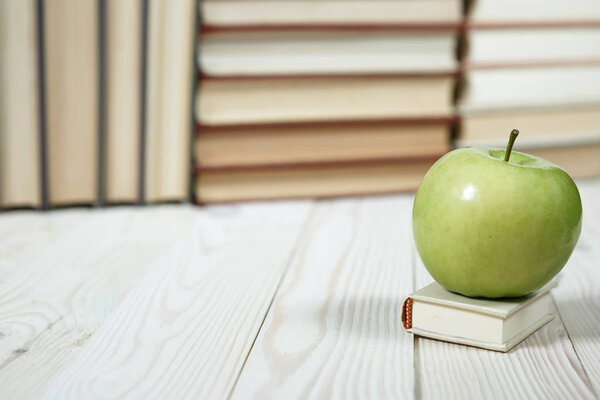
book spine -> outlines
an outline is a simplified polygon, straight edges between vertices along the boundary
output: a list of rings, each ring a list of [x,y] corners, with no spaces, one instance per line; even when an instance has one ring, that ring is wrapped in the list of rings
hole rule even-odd
[[[194,205],[201,206],[223,204],[232,204],[251,201],[271,201],[294,200],[302,199],[321,200],[336,199],[342,197],[368,196],[393,195],[414,193],[416,187],[413,188],[409,188],[389,190],[348,191],[344,193],[326,194],[321,194],[317,195],[306,193],[299,195],[269,196],[262,196],[250,197],[242,199],[233,198],[216,200],[212,199],[208,200],[202,199],[196,199]]]
[[[105,158],[106,154],[105,147],[105,112],[106,92],[105,88],[106,84],[106,5],[105,0],[98,0],[98,53],[99,71],[97,80],[99,101],[98,102],[98,149],[97,172],[98,176],[97,181],[97,195],[96,206],[103,206],[105,202]]]
[[[371,24],[294,24],[278,25],[274,24],[268,25],[201,25],[198,29],[199,34],[210,34],[230,32],[271,32],[275,33],[283,31],[348,31],[359,32],[382,31],[407,31],[411,32],[444,31],[462,32],[472,29],[484,30],[489,29],[547,28],[575,28],[579,27],[592,28],[600,27],[600,20],[582,20],[562,21],[558,20],[510,22],[502,21],[487,21],[483,22],[471,21],[464,17],[462,21],[455,22],[425,23]]]
[[[338,160],[326,161],[314,161],[284,162],[268,163],[247,165],[209,166],[197,165],[193,168],[196,174],[203,172],[212,172],[216,173],[223,172],[246,171],[276,171],[282,168],[291,169],[316,168],[334,168],[373,165],[392,165],[401,163],[420,162],[429,162],[431,165],[446,153],[433,153],[426,155],[414,155],[396,157],[374,158],[362,158]]]
[[[148,19],[148,0],[142,0],[141,24],[140,67],[140,106],[139,115],[140,119],[139,130],[138,187],[138,199],[137,204],[141,205],[145,204],[145,179],[146,173],[145,169],[146,155],[146,113],[147,73]]]
[[[192,55],[193,54],[191,62],[192,62],[190,81],[192,85],[190,107],[191,105],[190,116],[190,135],[189,158],[190,162],[189,187],[188,201],[195,202],[195,178],[194,169],[196,165],[194,146],[194,142],[197,128],[195,110],[195,104],[196,94],[199,85],[199,81],[196,77],[196,65],[199,65],[198,61],[199,53],[198,49],[199,47],[200,36],[198,33],[201,21],[200,11],[201,13],[201,0],[195,2],[194,13],[194,26],[192,31],[194,35]]]
[[[509,62],[479,63],[474,63],[466,61],[461,61],[460,66],[461,72],[464,74],[476,70],[490,70],[511,69],[520,68],[518,69],[537,68],[570,67],[571,66],[575,67],[580,66],[596,66],[600,65],[600,58],[585,58],[575,60],[561,59],[542,61],[527,61],[517,62],[513,61]]]
[[[36,4],[37,16],[37,28],[38,64],[39,100],[39,133],[40,137],[39,144],[40,170],[40,198],[41,209],[48,210],[48,183],[47,160],[47,146],[46,123],[46,106],[45,77],[44,70],[45,64],[44,27],[44,13],[43,0],[37,0]]]
[[[196,123],[195,128],[197,134],[209,132],[229,131],[227,132],[236,131],[243,132],[249,129],[287,129],[297,127],[310,127],[314,129],[336,127],[363,126],[375,127],[380,126],[408,126],[412,125],[416,126],[431,125],[455,125],[459,119],[458,115],[452,115],[448,116],[411,118],[378,119],[374,120],[363,119],[357,120],[330,120],[297,122],[253,123],[209,125]]]
[[[568,20],[564,21],[558,20],[532,21],[515,21],[511,22],[503,21],[486,21],[482,22],[472,21],[466,21],[463,25],[463,30],[478,29],[482,30],[491,29],[507,29],[530,28],[578,28],[582,27],[587,28],[595,28],[600,27],[600,20]]]
[[[413,299],[409,297],[408,297],[403,304],[401,320],[402,320],[403,326],[407,330],[412,328],[412,309]]]
[[[415,31],[419,32],[440,31],[459,31],[465,29],[463,22],[433,22],[429,23],[421,22],[414,23],[370,24],[284,24],[238,25],[210,25],[204,24],[197,29],[200,34],[210,34],[228,32],[271,32],[275,33],[283,31],[312,31],[314,32],[331,31],[372,32],[373,31],[407,31],[411,32]]]
[[[411,71],[392,73],[347,73],[325,74],[301,74],[279,75],[235,75],[219,76],[207,75],[198,67],[197,79],[200,81],[274,81],[303,80],[313,81],[318,79],[323,80],[369,79],[386,79],[401,78],[422,79],[446,77],[458,77],[462,74],[461,65],[451,70],[430,72],[426,71]]]

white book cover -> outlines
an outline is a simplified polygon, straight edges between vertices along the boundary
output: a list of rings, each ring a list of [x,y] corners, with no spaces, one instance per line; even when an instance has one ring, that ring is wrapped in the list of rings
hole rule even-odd
[[[567,1],[561,0],[474,0],[469,13],[469,17],[471,21],[479,23],[500,23],[504,22],[509,24],[553,21],[562,22],[579,22],[594,21],[600,19],[600,3],[596,0],[571,0]]]
[[[499,65],[514,65],[539,63],[592,62],[600,59],[600,27],[557,27],[555,28],[541,28],[533,29],[529,28],[495,29],[475,29],[468,31],[468,51],[466,57],[467,61],[474,66]]]
[[[425,337],[498,351],[507,352],[553,318],[554,314],[550,290],[556,286],[556,281],[552,281],[534,294],[517,298],[496,299],[472,298],[450,292],[435,282],[419,290],[406,299],[402,312],[403,327],[409,332]]]
[[[511,110],[554,108],[558,107],[592,106],[600,104],[600,65],[583,66],[528,68],[507,68],[499,69],[471,70],[467,72],[465,85],[459,103],[459,111],[464,114],[499,112]]]
[[[311,24],[317,25],[338,24],[356,25],[361,24],[444,23],[457,23],[461,20],[462,8],[462,2],[457,0],[303,0],[287,0],[283,1],[263,0],[205,0],[200,2],[199,10],[204,24],[220,26]]]
[[[291,31],[274,34],[272,32],[216,33],[205,35],[199,43],[198,63],[204,74],[215,76],[248,75],[331,74],[422,72],[426,73],[453,72],[457,66],[455,54],[455,36],[454,32],[442,33],[396,33],[383,31],[377,32],[308,32]]]

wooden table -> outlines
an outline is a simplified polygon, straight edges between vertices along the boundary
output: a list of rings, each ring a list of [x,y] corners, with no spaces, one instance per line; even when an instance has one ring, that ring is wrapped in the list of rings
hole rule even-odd
[[[0,215],[0,399],[40,398],[65,399],[113,398],[204,399],[422,398],[427,399],[591,399],[600,395],[600,180],[579,181],[584,205],[584,225],[581,239],[552,294],[560,316],[507,354],[413,337],[401,328],[400,313],[402,301],[410,292],[432,281],[415,254],[410,228],[411,196],[383,196],[320,201],[271,202],[198,208],[188,205],[61,210],[48,213],[12,212]]]

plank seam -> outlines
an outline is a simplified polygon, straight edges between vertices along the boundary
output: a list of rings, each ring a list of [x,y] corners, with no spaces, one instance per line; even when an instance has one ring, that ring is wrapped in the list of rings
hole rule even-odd
[[[414,384],[414,400],[418,400],[422,399],[421,387],[419,381],[420,381],[418,365],[420,364],[419,341],[417,337],[413,335],[413,362]]]
[[[413,380],[414,378],[413,387],[414,400],[420,400],[422,396],[420,385],[419,369],[418,366],[420,363],[418,339],[414,334],[413,337]],[[417,259],[417,253],[416,248],[414,242],[411,242],[411,253],[412,275],[412,291],[416,290]]]
[[[566,325],[563,320],[560,310],[557,305],[556,301],[555,296],[551,294],[551,298],[555,308],[556,314],[560,320],[566,333],[572,348],[583,371],[590,391],[594,394],[595,398],[599,398],[598,394],[595,391],[594,386],[584,365],[582,362],[577,350],[574,345],[569,332]]]
[[[312,205],[309,213],[305,221],[299,231],[296,242],[292,248],[287,259],[285,261],[283,270],[271,298],[266,310],[250,346],[245,356],[242,364],[238,372],[226,399],[230,400],[232,397],[241,375],[257,340],[261,332],[267,317],[269,314],[280,289],[301,245],[301,243],[305,241],[305,235],[309,229],[315,217],[316,209],[316,200]]]

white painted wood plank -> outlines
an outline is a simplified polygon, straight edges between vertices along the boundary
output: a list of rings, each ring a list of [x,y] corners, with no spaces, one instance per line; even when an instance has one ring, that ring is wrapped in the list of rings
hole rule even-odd
[[[249,351],[311,207],[311,202],[286,202],[203,208],[193,221],[196,231],[179,244],[178,248],[160,260],[161,266],[143,279],[87,343],[78,356],[52,383],[42,397],[59,399],[78,398],[224,398],[230,390]]]
[[[70,231],[73,227],[82,223],[86,219],[81,217],[81,210],[59,210],[52,213],[48,213],[33,211],[13,211],[0,213],[0,287],[9,281],[8,276],[15,269],[20,269],[29,264],[26,260],[30,260],[38,256],[41,251],[39,242],[45,240],[57,241],[61,235]]]
[[[4,334],[4,339],[0,344],[0,356],[4,362],[8,352],[29,341],[51,324],[72,311],[71,304],[72,290],[96,273],[106,273],[105,269],[99,269],[98,264],[128,242],[143,242],[144,236],[152,236],[148,228],[152,221],[164,230],[155,236],[168,241],[170,236],[179,235],[179,226],[169,234],[169,227],[159,223],[173,220],[172,213],[165,219],[160,211],[157,215],[149,210],[139,213],[113,209],[109,211],[74,210],[39,216],[23,224],[7,242],[0,245],[2,257],[0,262],[2,277],[0,284],[0,329]],[[134,224],[135,219],[149,223],[142,229]],[[32,232],[31,226],[39,228],[38,232]],[[135,234],[131,231],[136,228],[140,231]],[[127,272],[121,267],[120,273]]]
[[[446,400],[472,398],[499,399],[537,399],[541,398],[564,399],[594,399],[595,395],[560,318],[555,319],[535,333],[508,353],[502,353],[422,338],[415,337],[415,345],[416,389],[419,397]],[[416,258],[416,287],[422,287],[433,281],[417,255]]]
[[[73,232],[81,232],[90,222],[86,210],[73,210],[69,212],[60,212],[44,215],[40,213],[21,213],[7,214],[0,219],[0,277],[0,329],[3,339],[0,343],[0,365],[17,354],[23,354],[23,346],[54,322],[60,318],[60,313],[51,305],[43,301],[39,302],[31,292],[37,289],[40,283],[49,276],[53,276],[53,264],[44,262],[58,247],[67,248],[73,237]]]
[[[600,396],[600,249],[600,180],[578,181],[584,212],[582,234],[579,242],[571,258],[561,274],[560,284],[553,292],[556,304],[576,352],[594,388],[596,395]]]
[[[154,265],[154,258],[163,253],[183,236],[192,234],[188,222],[195,211],[189,207],[169,207],[159,208],[114,208],[102,210],[69,210],[44,215],[24,214],[13,219],[22,221],[22,229],[15,231],[11,245],[2,244],[0,269],[5,277],[0,284],[0,330],[5,337],[0,342],[1,355],[4,361],[0,367],[0,398],[37,398],[53,377],[77,355],[82,346],[115,308],[144,273]],[[31,227],[38,228],[38,232],[32,232]]]
[[[306,234],[280,289],[233,393],[232,399],[286,399],[411,398],[413,394],[413,360],[412,338],[402,330],[401,311],[403,300],[414,289],[410,255],[409,226],[410,197],[406,196],[388,196],[361,199],[346,199],[319,203],[309,232]]]

